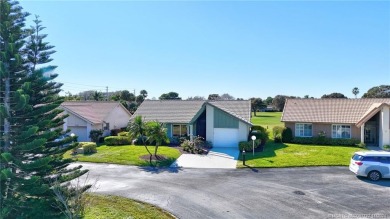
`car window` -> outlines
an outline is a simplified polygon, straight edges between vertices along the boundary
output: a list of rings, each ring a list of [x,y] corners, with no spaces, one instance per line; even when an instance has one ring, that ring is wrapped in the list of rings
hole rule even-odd
[[[390,164],[390,157],[380,157],[379,159],[381,163],[383,163]]]
[[[365,157],[361,160],[364,161],[378,161],[379,160],[378,157],[368,156]]]
[[[360,155],[356,154],[354,154],[354,156],[352,158],[353,160],[358,161],[362,161],[364,157]]]

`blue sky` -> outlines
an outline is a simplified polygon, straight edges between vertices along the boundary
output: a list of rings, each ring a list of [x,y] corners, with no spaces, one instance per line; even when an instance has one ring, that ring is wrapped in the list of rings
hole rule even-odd
[[[64,83],[63,90],[75,93],[85,90],[104,90],[107,85],[110,91],[119,90],[148,90],[150,98],[172,91],[178,92],[184,99],[190,96],[207,96],[212,93],[226,93],[242,98],[275,96],[279,94],[303,97],[305,95],[317,97],[334,92],[340,92],[349,97],[354,97],[351,91],[355,86],[360,89],[359,97],[371,87],[390,83],[390,1],[209,1],[75,1],[45,1],[27,0],[21,2],[21,6],[30,13],[39,15],[48,35],[47,40],[57,48],[51,64],[58,65],[59,81]]]

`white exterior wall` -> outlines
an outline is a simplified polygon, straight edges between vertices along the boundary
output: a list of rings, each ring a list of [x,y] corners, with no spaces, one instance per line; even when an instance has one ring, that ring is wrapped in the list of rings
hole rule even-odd
[[[384,145],[390,145],[390,109],[388,106],[384,106],[386,107],[383,107],[380,113],[380,121],[379,128],[380,126],[379,137],[379,147],[383,148]]]
[[[241,141],[247,141],[248,136],[249,134],[250,126],[247,124],[241,121],[239,121],[239,134],[238,139],[239,143]],[[238,143],[237,144],[238,146]]]
[[[84,120],[78,117],[71,113],[69,113],[65,111],[69,116],[66,119],[65,117],[65,122],[67,125],[68,126],[87,126],[87,122]]]
[[[118,105],[119,106],[115,107],[105,119],[104,121],[107,123],[109,123],[109,128],[110,130],[115,129],[124,128],[122,127],[127,127],[127,125],[130,119],[131,115],[126,112],[122,107]]]
[[[208,105],[206,105],[206,140],[211,142],[214,143],[214,109],[212,106]]]

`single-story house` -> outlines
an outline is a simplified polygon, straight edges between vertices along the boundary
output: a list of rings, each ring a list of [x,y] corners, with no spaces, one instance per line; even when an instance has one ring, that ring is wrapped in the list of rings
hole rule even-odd
[[[356,138],[367,145],[383,147],[390,144],[390,98],[356,99],[340,99],[287,99],[284,108],[281,121],[285,123],[285,126],[291,128],[295,137],[316,137],[320,132],[324,133],[326,137],[335,138]]]
[[[132,120],[137,116],[142,116],[145,121],[156,121],[166,124],[168,137],[182,137],[186,136],[191,138],[194,136],[200,136],[213,143],[213,147],[238,147],[238,142],[247,140],[250,129],[252,125],[250,121],[251,115],[251,101],[206,101],[176,100],[145,100],[133,115]]]
[[[70,129],[72,134],[73,133],[78,136],[78,141],[90,141],[89,134],[91,130],[103,130],[103,136],[107,136],[110,135],[110,130],[114,129],[118,129],[126,127],[131,116],[131,114],[123,105],[118,102],[90,101],[71,101],[67,102],[63,102],[60,107],[64,110],[64,113],[70,115],[64,119],[63,129],[65,130]]]

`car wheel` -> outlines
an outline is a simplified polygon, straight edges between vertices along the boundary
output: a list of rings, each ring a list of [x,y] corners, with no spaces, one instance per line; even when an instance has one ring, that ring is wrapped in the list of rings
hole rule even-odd
[[[378,180],[382,178],[380,177],[382,177],[380,172],[375,170],[374,171],[370,171],[368,174],[368,178],[373,181],[377,181]]]

